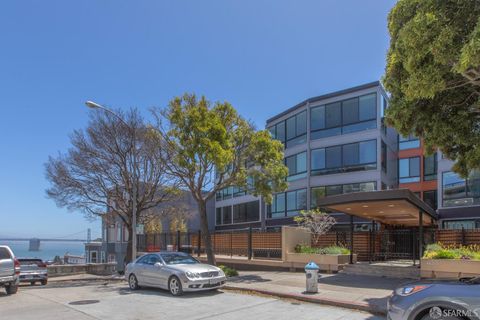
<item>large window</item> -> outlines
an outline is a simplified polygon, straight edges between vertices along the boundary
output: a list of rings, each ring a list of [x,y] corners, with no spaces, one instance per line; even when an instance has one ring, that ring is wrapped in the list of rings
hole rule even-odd
[[[338,135],[376,128],[376,94],[370,94],[351,99],[311,108],[311,139],[318,139]]]
[[[399,150],[404,150],[409,149],[416,148],[420,147],[420,142],[418,138],[411,134],[409,136],[405,137],[401,135],[398,136],[398,140]]]
[[[287,148],[307,142],[306,141],[306,133],[307,129],[306,116],[307,114],[305,110],[269,128],[270,133],[275,139],[279,140],[285,144]]]
[[[283,218],[289,216],[294,216],[299,214],[299,211],[307,209],[307,189],[298,189],[300,190],[289,191],[285,193],[281,193],[274,195],[273,199],[272,204],[267,206],[267,218]]]
[[[436,180],[437,178],[437,155],[435,152],[432,156],[424,157],[423,169],[424,167],[424,179],[425,181]]]
[[[231,224],[232,222],[232,208],[231,206],[227,206],[222,208],[222,218],[223,224]]]
[[[433,209],[436,210],[437,208],[437,190],[432,190],[430,191],[424,191],[423,194],[423,201],[427,204]]]
[[[358,183],[338,185],[323,186],[315,187],[311,188],[311,199],[310,204],[311,208],[319,208],[318,201],[327,196],[356,192],[361,192],[372,191],[376,190],[376,182],[366,182],[364,183]]]
[[[382,139],[381,144],[381,167],[382,169],[386,174],[387,170],[387,146],[386,144]]]
[[[283,121],[269,128],[269,130],[273,138],[278,140],[282,142],[283,143],[285,143],[285,121]]]
[[[216,225],[221,225],[222,223],[222,208],[216,208],[216,219],[215,221]]]
[[[371,140],[354,143],[312,150],[311,153],[311,175],[321,175],[344,172],[375,169],[377,157],[376,150],[376,140]]]
[[[288,167],[289,171],[287,179],[287,181],[291,181],[303,178],[305,178],[307,173],[307,165],[306,152],[303,152],[298,154],[290,156],[285,158],[285,165]]]
[[[443,228],[446,229],[479,229],[480,227],[480,220],[471,219],[469,220],[457,220],[443,221]]]
[[[216,208],[216,225],[221,225],[232,224],[232,206],[224,206],[226,207]]]
[[[442,177],[443,195],[443,207],[463,206],[476,204],[480,204],[480,173],[475,171],[471,173],[467,179],[463,179],[457,174],[453,172],[444,172]]]
[[[244,203],[234,205],[233,208],[233,223],[235,223],[254,222],[259,220],[259,201],[254,201],[250,202]]]
[[[420,182],[420,158],[418,157],[399,159],[399,182],[403,183]]]

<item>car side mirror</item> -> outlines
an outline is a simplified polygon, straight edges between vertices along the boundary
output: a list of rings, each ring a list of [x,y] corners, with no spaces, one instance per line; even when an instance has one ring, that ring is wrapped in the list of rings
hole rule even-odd
[[[158,268],[164,267],[163,266],[163,264],[161,262],[157,262],[153,265]]]

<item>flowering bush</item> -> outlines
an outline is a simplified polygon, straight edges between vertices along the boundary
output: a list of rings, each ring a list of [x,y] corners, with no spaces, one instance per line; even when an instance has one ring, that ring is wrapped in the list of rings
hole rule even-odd
[[[428,259],[455,259],[476,260],[480,260],[480,245],[458,246],[446,246],[440,243],[436,243],[427,246],[423,258]]]

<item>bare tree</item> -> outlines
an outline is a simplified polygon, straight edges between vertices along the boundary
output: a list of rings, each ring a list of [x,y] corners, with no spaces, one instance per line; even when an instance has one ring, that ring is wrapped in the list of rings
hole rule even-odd
[[[313,209],[311,210],[301,210],[299,216],[294,217],[294,221],[296,222],[301,226],[308,229],[311,232],[314,245],[317,245],[321,235],[326,234],[332,227],[336,222],[334,218],[326,213],[321,211],[318,209]]]
[[[91,111],[89,124],[86,130],[75,130],[70,138],[72,146],[66,154],[60,154],[56,157],[50,157],[46,165],[46,176],[52,185],[47,189],[47,195],[55,201],[58,206],[65,207],[71,211],[81,211],[88,217],[101,217],[107,214],[113,214],[119,217],[127,227],[129,236],[126,262],[130,261],[132,249],[132,230],[133,198],[137,199],[137,216],[141,219],[142,215],[152,208],[157,207],[160,203],[174,200],[178,195],[178,189],[175,181],[165,174],[162,145],[157,135],[145,125],[142,117],[136,109],[131,109],[125,114],[119,110],[115,112],[125,123],[113,114],[101,110]]]

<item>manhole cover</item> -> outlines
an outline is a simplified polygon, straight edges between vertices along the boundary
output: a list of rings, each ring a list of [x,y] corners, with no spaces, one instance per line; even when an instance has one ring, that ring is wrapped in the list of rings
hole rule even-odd
[[[69,303],[69,305],[85,305],[98,303],[101,301],[97,300],[81,300],[77,301],[74,301]]]

